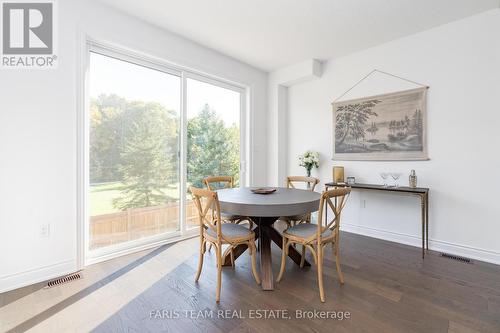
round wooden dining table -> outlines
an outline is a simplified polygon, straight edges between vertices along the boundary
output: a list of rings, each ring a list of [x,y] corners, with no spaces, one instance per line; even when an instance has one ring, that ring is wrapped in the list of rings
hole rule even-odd
[[[276,188],[275,193],[265,194],[256,194],[251,191],[252,188],[244,187],[238,188],[222,189],[217,191],[222,213],[250,217],[256,224],[254,231],[259,243],[260,263],[260,268],[263,290],[274,290],[274,281],[272,268],[271,249],[271,240],[282,248],[282,235],[272,226],[281,216],[292,216],[305,214],[317,211],[320,199],[320,194],[312,191],[292,188]],[[298,266],[300,264],[301,255],[292,247],[289,248],[289,256]],[[239,256],[247,249],[247,245],[239,245],[233,251],[235,259]],[[229,265],[232,263],[228,255],[224,260],[224,265]],[[305,265],[311,266],[306,260]]]

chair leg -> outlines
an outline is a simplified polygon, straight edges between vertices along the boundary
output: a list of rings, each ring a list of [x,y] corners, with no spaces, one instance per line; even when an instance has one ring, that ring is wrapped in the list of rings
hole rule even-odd
[[[261,283],[261,281],[259,275],[257,271],[256,264],[256,252],[255,241],[253,240],[251,240],[249,244],[249,247],[251,258],[252,273],[258,285],[262,284]]]
[[[312,257],[316,266],[318,263],[317,258],[317,254],[312,245],[309,245],[309,248],[312,254]]]
[[[254,223],[252,219],[248,218],[249,224],[249,229],[252,230],[253,230],[254,226]]]
[[[233,248],[231,245],[230,254],[231,264],[232,268],[235,268],[235,260],[234,255]]]
[[[320,298],[321,302],[325,302],[324,290],[323,283],[323,248],[322,244],[319,244],[317,251],[318,260],[317,261],[318,284],[319,286]]]
[[[335,245],[336,249],[335,250],[335,257],[337,274],[341,284],[344,284],[344,276],[342,271],[341,270],[340,259],[338,241],[337,241]]]
[[[282,252],[282,257],[281,266],[279,274],[277,278],[277,282],[279,282],[281,279],[283,275],[285,270],[287,252],[288,245],[287,238],[285,237],[283,237]]]
[[[216,247],[217,259],[217,277],[216,296],[216,303],[220,302],[221,282],[222,261],[221,245],[222,244],[218,244],[214,247]]]
[[[223,258],[226,258],[229,254],[231,263],[232,268],[235,268],[235,264],[234,251],[233,253],[234,248],[233,245],[229,245],[226,249],[222,255]]]
[[[195,278],[195,282],[197,282],[198,281],[201,274],[203,264],[205,248],[205,241],[202,237],[201,239],[200,246],[200,255],[199,260],[197,273]]]
[[[209,243],[208,252],[210,252],[212,247],[212,243]]]
[[[300,268],[303,268],[305,263],[305,259],[306,247],[305,245],[302,245],[301,260],[300,264]]]

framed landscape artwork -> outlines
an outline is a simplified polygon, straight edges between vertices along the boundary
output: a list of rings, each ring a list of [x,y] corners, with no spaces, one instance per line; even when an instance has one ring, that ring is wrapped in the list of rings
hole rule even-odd
[[[426,133],[426,101],[427,87],[333,103],[333,159],[338,160],[427,160]]]

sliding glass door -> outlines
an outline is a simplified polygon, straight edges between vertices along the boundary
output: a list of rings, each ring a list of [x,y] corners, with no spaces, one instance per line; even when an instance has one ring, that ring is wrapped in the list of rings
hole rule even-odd
[[[240,185],[240,165],[241,159],[240,134],[240,120],[242,101],[242,92],[235,88],[217,85],[210,81],[200,79],[188,78],[186,84],[187,100],[187,182],[189,186],[203,187],[203,177],[218,175],[230,175],[234,177],[236,187]],[[190,194],[187,192],[187,227],[192,228],[198,225],[196,209],[190,200]]]
[[[198,225],[196,211],[188,191],[189,186],[203,186],[202,178],[212,175],[230,175],[234,177],[237,185],[245,183],[244,156],[244,133],[242,124],[245,94],[241,88],[222,82],[173,68],[142,58],[119,53],[97,46],[91,46],[89,53],[87,129],[88,147],[87,180],[87,259],[107,256],[164,240],[171,237],[181,237]]]

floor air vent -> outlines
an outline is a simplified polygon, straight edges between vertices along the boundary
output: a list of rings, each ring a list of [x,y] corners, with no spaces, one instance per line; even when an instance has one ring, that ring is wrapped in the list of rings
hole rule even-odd
[[[81,279],[82,277],[80,273],[76,273],[74,274],[68,275],[48,282],[46,288],[50,288],[53,287],[66,283],[76,280]]]
[[[441,257],[443,257],[454,260],[465,263],[471,264],[472,262],[472,260],[468,258],[455,255],[453,255],[445,253],[441,253]]]

